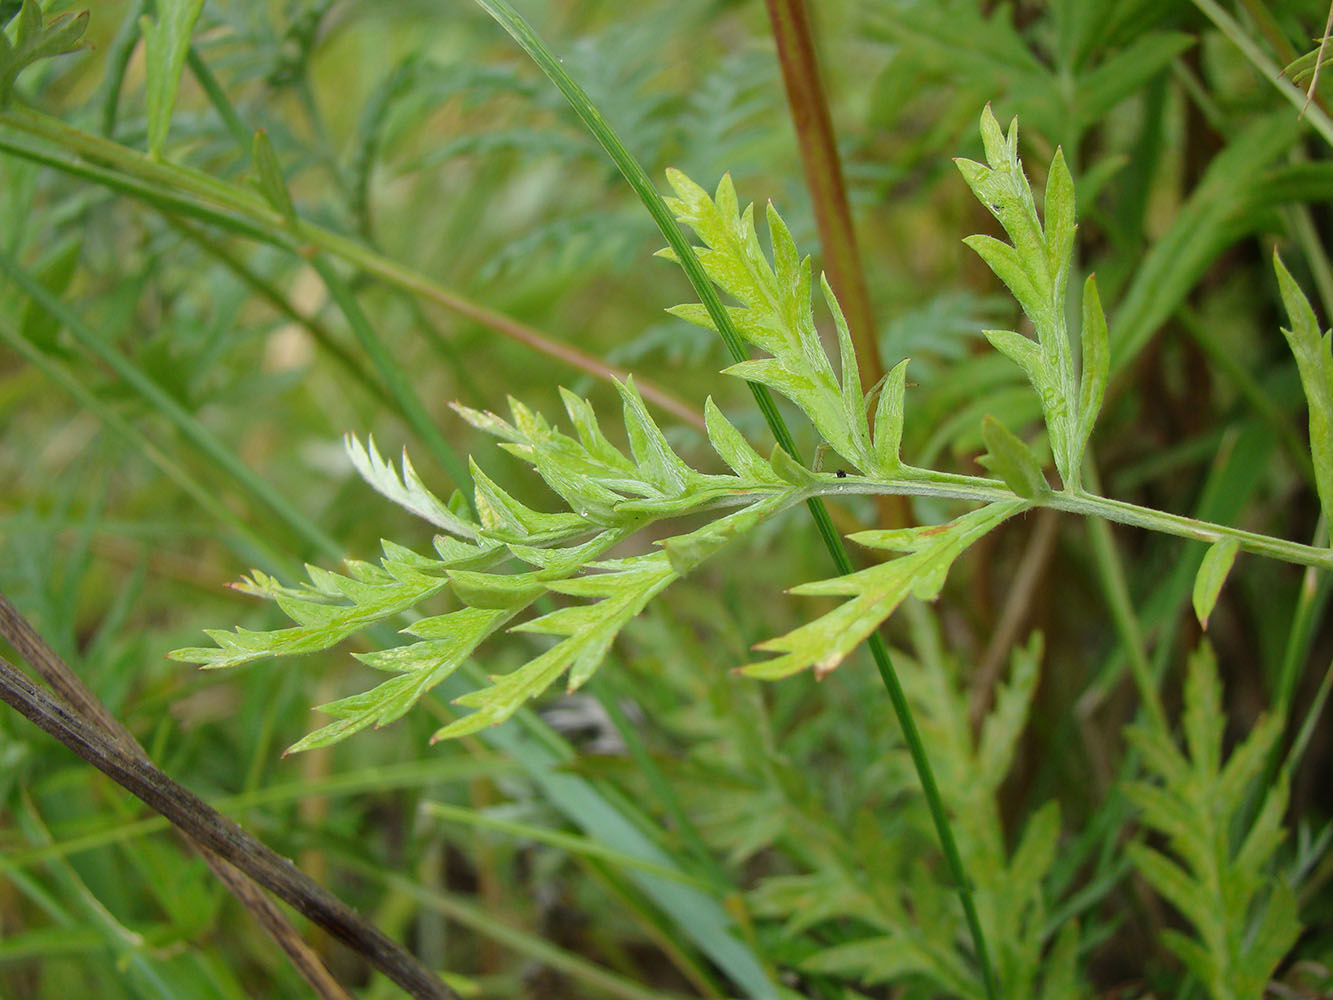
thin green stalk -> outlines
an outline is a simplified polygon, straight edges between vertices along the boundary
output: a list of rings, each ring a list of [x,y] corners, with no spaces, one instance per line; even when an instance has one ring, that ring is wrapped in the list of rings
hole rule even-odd
[[[342,551],[335,541],[307,519],[279,493],[245,464],[193,415],[140,369],[112,347],[31,275],[11,256],[0,251],[0,271],[12,280],[41,308],[65,326],[85,350],[101,359],[129,386],[165,418],[202,453],[273,511],[297,535],[313,548],[332,558],[338,558]]]
[[[314,317],[302,315],[274,285],[243,261],[227,246],[191,223],[169,213],[164,213],[163,217],[171,226],[223,264],[248,287],[268,302],[286,318],[306,330],[318,346],[336,362],[345,374],[357,382],[379,402],[396,410],[398,404],[378,382],[374,381],[348,350],[338,343],[331,331]]]
[[[462,487],[468,483],[467,468],[441,433],[422,403],[401,365],[397,364],[361,308],[351,288],[323,254],[311,256],[311,263],[340,309],[365,353],[370,358],[400,415],[407,421],[447,473],[455,486]],[[250,158],[252,138],[250,132],[208,67],[191,45],[187,57],[189,66],[208,96],[210,101],[231,132],[243,156]],[[327,151],[327,142],[323,141],[323,126],[303,77],[301,92],[310,98],[308,111],[321,138],[321,148]],[[330,161],[330,168],[338,179],[336,165]]]
[[[641,858],[611,849],[591,839],[544,827],[504,819],[473,809],[468,809],[436,801],[427,801],[420,806],[424,814],[448,822],[492,830],[518,839],[547,844],[575,856],[598,859],[621,867],[632,868],[700,888],[710,887],[708,883],[678,869],[662,866]]]
[[[311,797],[335,798],[438,785],[444,783],[470,781],[480,777],[495,778],[513,774],[518,766],[501,759],[480,760],[468,757],[443,763],[436,759],[365,768],[312,780],[306,778],[218,798],[210,804],[227,816],[238,816],[256,808],[298,802]],[[157,814],[139,819],[122,821],[117,825],[98,824],[98,828],[88,833],[70,836],[49,845],[8,852],[0,857],[0,874],[7,878],[28,867],[51,859],[65,857],[169,830],[172,824],[165,818]]]
[[[620,734],[639,773],[647,782],[675,824],[677,832],[689,848],[695,862],[703,868],[709,877],[711,888],[724,892],[735,891],[735,884],[715,858],[669,782],[647,748],[636,726],[620,707],[613,685],[603,681],[594,684],[592,691]]]
[[[1333,548],[1305,544],[1079,491],[1075,492],[1054,492],[1026,501],[1034,506],[1090,517],[1210,544],[1225,538],[1235,539],[1242,551],[1297,565],[1333,570]],[[826,480],[793,495],[793,501],[852,495],[901,495],[980,503],[1011,502],[1018,497],[997,481],[978,477],[951,475],[944,482],[922,477],[881,480],[850,475]],[[693,512],[719,506],[738,506],[768,490],[735,493],[713,503],[691,508]]]
[[[1211,326],[1188,304],[1183,304],[1176,313],[1187,332],[1213,365],[1227,377],[1246,402],[1272,427],[1288,456],[1296,465],[1309,483],[1314,483],[1314,470],[1308,446],[1282,408],[1263,390],[1258,381],[1228,347],[1221,343]]]
[[[1105,521],[1092,518],[1087,525],[1094,561],[1100,576],[1113,622],[1118,633],[1143,705],[1154,726],[1166,728],[1165,714],[1147,654],[1143,634],[1133,607],[1122,563],[1109,527]]]
[[[1312,568],[1304,572],[1291,624],[1287,632],[1287,640],[1280,669],[1275,702],[1280,712],[1285,715],[1294,695],[1300,671],[1300,664],[1308,652],[1313,641],[1315,628],[1327,603],[1333,578],[1326,575],[1319,577]],[[1322,517],[1312,540],[1317,546],[1328,541],[1328,524]]]
[[[639,196],[673,251],[731,354],[738,361],[748,360],[748,353],[687,239],[641,166],[552,52],[505,0],[478,0],[479,4],[512,36],[563,94]],[[998,990],[967,875],[922,741],[904,691],[891,662],[886,645],[877,632],[872,632],[867,642],[897,716],[964,911],[988,997],[995,1000]],[[806,502],[840,575],[850,573],[854,567],[822,501],[813,496]],[[766,387],[750,383],[752,394],[781,447],[799,462],[799,452]]]
[[[118,114],[120,97],[129,63],[140,37],[139,18],[147,12],[149,0],[142,0],[129,9],[107,50],[105,76],[105,92],[102,99],[101,130],[103,135],[110,137],[114,134]]]
[[[249,160],[249,150],[252,136],[240,118],[211,70],[199,54],[195,46],[188,47],[186,59],[190,71],[234,138],[245,159]]]
[[[361,243],[304,220],[289,221],[247,186],[229,183],[188,167],[151,159],[137,151],[83,131],[29,108],[12,108],[0,113],[0,124],[43,139],[90,162],[82,164],[0,135],[0,149],[135,196],[158,208],[167,203],[174,212],[209,221],[237,234],[306,254],[312,247],[330,252],[377,279],[420,296],[504,336],[603,381],[627,378],[628,370],[610,365],[568,344],[553,340],[534,328],[447,289],[420,272],[392,260]],[[642,397],[689,424],[704,430],[702,415],[650,379],[635,378]]]

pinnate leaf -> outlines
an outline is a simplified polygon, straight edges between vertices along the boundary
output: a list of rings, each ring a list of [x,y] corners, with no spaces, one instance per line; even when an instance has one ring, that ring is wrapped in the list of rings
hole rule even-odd
[[[761,643],[755,648],[780,655],[741,667],[742,674],[765,679],[778,679],[811,667],[819,677],[831,671],[910,595],[927,601],[938,595],[952,562],[971,544],[1010,517],[1027,507],[1026,501],[997,502],[965,515],[946,525],[906,530],[866,531],[851,536],[853,540],[870,547],[908,551],[906,555],[848,575],[799,586],[792,590],[795,594],[848,596],[849,600],[828,613],[784,635]]]

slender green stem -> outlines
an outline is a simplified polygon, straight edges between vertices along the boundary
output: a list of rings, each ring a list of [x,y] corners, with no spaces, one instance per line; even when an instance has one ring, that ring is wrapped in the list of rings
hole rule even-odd
[[[610,682],[603,679],[606,675],[602,674],[595,680],[592,690],[621,737],[640,774],[645,778],[674,823],[678,834],[688,847],[695,861],[707,874],[710,888],[724,893],[736,890],[735,884],[714,857],[666,776],[653,758],[635,724],[620,706],[617,692]]]
[[[465,808],[438,801],[426,801],[421,807],[423,814],[448,822],[496,831],[518,839],[547,844],[575,856],[598,859],[626,868],[632,868],[664,878],[701,888],[710,888],[709,883],[675,868],[659,865],[636,856],[617,851],[589,838],[546,827],[506,819],[475,809]]]
[[[242,121],[211,70],[199,54],[195,46],[191,45],[187,52],[187,63],[193,76],[202,88],[236,142],[244,157],[248,159],[252,136]]]
[[[94,415],[108,428],[121,436],[143,455],[186,494],[234,534],[238,550],[246,558],[272,572],[283,572],[292,568],[292,561],[275,550],[219,500],[215,490],[211,490],[164,453],[145,435],[88,389],[62,364],[41,351],[21,334],[6,317],[0,317],[0,339],[71,396],[86,410]]]
[[[350,351],[337,342],[331,331],[314,317],[304,315],[266,278],[255,271],[225,244],[213,238],[203,230],[169,213],[164,213],[164,217],[170,225],[223,264],[248,287],[258,294],[289,320],[306,330],[318,346],[336,362],[345,374],[363,386],[380,403],[397,410],[398,403],[383,386],[371,377]]]
[[[505,0],[477,0],[512,37],[555,84],[634,189],[666,239],[734,359],[744,361],[750,356],[688,240],[640,165],[580,87],[565,70],[559,60]],[[887,690],[915,768],[963,909],[988,997],[994,1000],[999,995],[971,889],[927,755],[903,687],[893,668],[886,645],[878,633],[871,633],[867,643]],[[840,574],[848,574],[854,567],[821,499],[813,495],[806,501],[817,528]],[[750,382],[751,392],[780,446],[799,462],[799,452],[767,388]]]
[[[1243,551],[1297,565],[1333,571],[1333,548],[1304,544],[1191,517],[1170,513],[1081,491],[1049,493],[1030,500],[1031,505],[1104,520],[1210,544],[1225,538],[1235,539]],[[1009,502],[1019,498],[998,481],[984,478],[951,475],[944,481],[915,475],[899,479],[883,480],[852,476],[821,476],[819,482],[804,489],[791,491],[793,502],[826,497],[891,494],[980,503]],[[692,512],[722,506],[738,506],[750,502],[755,496],[775,492],[771,485],[735,492],[688,509]]]
[[[367,878],[379,882],[425,907],[439,911],[453,921],[501,944],[516,953],[554,969],[590,987],[599,995],[627,1000],[676,1000],[675,995],[649,988],[587,960],[570,951],[552,944],[540,936],[523,931],[496,919],[483,908],[458,895],[423,886],[411,879],[391,873],[350,854],[340,855],[340,863]]]

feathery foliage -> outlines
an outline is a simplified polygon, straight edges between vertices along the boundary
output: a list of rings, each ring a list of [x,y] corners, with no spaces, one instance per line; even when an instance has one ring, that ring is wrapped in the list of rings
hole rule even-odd
[[[1212,0],[997,5],[983,0],[817,5],[822,68],[888,377],[862,392],[839,308],[800,247],[816,250],[817,176],[807,197],[784,120],[780,70],[764,14],[784,4],[555,5],[514,0],[534,24],[559,25],[562,65],[655,177],[673,163],[699,179],[731,172],[715,194],[669,173],[678,218],[695,228],[701,261],[755,356],[732,370],[792,400],[802,448],[819,438],[812,469],[771,448],[738,380],[718,380],[698,304],[654,320],[672,278],[638,265],[653,249],[641,209],[564,104],[472,6],[362,1],[12,0],[0,4],[0,581],[172,771],[227,800],[287,853],[365,875],[351,891],[484,996],[982,997],[988,992],[961,898],[976,901],[997,996],[1316,993],[1332,988],[1326,896],[1330,835],[1310,776],[1327,752],[1315,737],[1328,686],[1329,343],[1316,318],[1333,304],[1333,278],[1310,209],[1333,197],[1326,155],[1307,130],[1330,135],[1318,94],[1302,122],[1269,67],[1307,47],[1328,6],[1240,5],[1234,18]],[[196,863],[20,725],[0,720],[7,928],[0,994],[294,995],[303,988],[225,906]],[[1167,723],[1176,665],[1208,627],[1229,692],[1204,701],[1236,740],[1214,763]],[[865,635],[891,643],[967,876],[943,855],[919,777],[872,673],[854,660]],[[317,669],[184,672],[157,655],[211,620],[245,626],[189,652],[208,667],[347,644],[356,659],[322,656]],[[1177,824],[1224,833],[1221,846],[1175,839],[1145,797],[1170,794],[1182,765],[1249,786],[1229,814],[1190,784],[1175,798]],[[858,548],[858,573],[822,580],[818,549],[787,507],[827,499]],[[1122,751],[1133,681],[1157,750]],[[307,705],[325,702],[302,761],[273,765],[279,748],[307,731]],[[729,179],[784,206],[782,219],[743,207]],[[1024,178],[1017,133],[975,112],[987,102],[1023,119]],[[950,234],[993,232],[972,243],[1000,280],[979,269]],[[554,687],[579,690],[536,713],[515,711]],[[1245,706],[1272,702],[1275,716],[1249,735]],[[402,463],[386,461],[370,438],[407,441]],[[567,413],[556,420],[553,373],[561,369]],[[236,566],[262,567],[219,593]],[[1140,907],[1147,885],[1171,906]],[[1174,750],[1170,776],[1147,758]]]
[[[340,720],[311,734],[292,749],[312,749],[397,718],[502,628],[559,638],[523,666],[456,700],[472,713],[438,730],[435,739],[461,736],[503,721],[563,675],[573,692],[593,676],[617,634],[660,592],[737,537],[809,496],[846,485],[982,498],[992,501],[944,525],[855,533],[852,540],[872,549],[903,554],[855,573],[795,587],[797,595],[847,597],[837,608],[756,648],[779,655],[740,667],[749,676],[775,680],[810,668],[820,677],[835,668],[910,595],[926,600],[938,596],[953,562],[976,541],[1032,504],[1055,498],[1030,448],[995,420],[985,420],[986,462],[1005,484],[908,467],[900,460],[907,360],[897,363],[879,387],[872,426],[848,329],[826,280],[820,283],[836,332],[841,372],[836,372],[814,325],[810,258],[801,258],[776,208],[767,208],[771,258],[759,242],[752,205],[742,211],[729,176],[712,197],[679,172],[671,172],[672,211],[704,241],[695,251],[710,280],[738,302],[728,313],[745,340],[768,356],[729,366],[724,373],[768,386],[796,404],[828,445],[861,471],[860,476],[811,472],[778,447],[764,460],[709,399],[705,409],[710,443],[732,473],[708,474],[694,470],[673,450],[632,382],[618,383],[630,453],[613,446],[587,400],[561,390],[574,437],[511,398],[512,420],[456,405],[459,415],[533,469],[566,507],[546,513],[524,505],[473,463],[475,519],[460,496],[446,503],[428,491],[404,454],[401,476],[374,449],[348,438],[352,462],[377,491],[444,530],[431,557],[386,542],[380,567],[353,561],[346,576],[312,568],[310,583],[294,591],[259,573],[240,588],[275,600],[297,627],[267,633],[211,631],[218,648],[178,649],[172,657],[210,667],[234,666],[260,657],[326,649],[371,624],[401,613],[448,588],[463,607],[423,619],[404,630],[421,641],[360,659],[398,675],[371,691],[320,706]],[[1085,285],[1082,376],[1076,380],[1064,319],[1064,287],[1074,246],[1073,190],[1059,150],[1051,164],[1044,227],[1018,160],[1016,122],[1005,136],[987,107],[980,126],[991,167],[958,161],[968,184],[1010,232],[1012,247],[982,236],[968,240],[1011,289],[1038,331],[1036,343],[1015,332],[987,331],[988,340],[1025,371],[1041,401],[1065,495],[1080,496],[1078,472],[1109,375],[1108,332],[1092,278]],[[656,521],[730,507],[741,508],[695,530],[661,540],[659,552],[609,559],[602,556]],[[701,326],[713,325],[703,306],[694,303],[670,311]],[[559,597],[591,600],[538,610],[538,616],[512,624],[526,610]],[[1232,558],[1244,540],[1233,534],[1225,539]],[[1201,599],[1211,608],[1221,579]],[[1208,559],[1203,569],[1215,577],[1217,560]]]
[[[1213,1000],[1260,1000],[1270,978],[1301,932],[1295,897],[1282,879],[1270,873],[1270,865],[1284,835],[1282,821],[1288,799],[1288,776],[1284,773],[1272,786],[1262,789],[1253,819],[1246,823],[1248,798],[1282,729],[1279,716],[1262,718],[1224,762],[1222,754],[1224,718],[1215,656],[1206,643],[1190,659],[1184,694],[1184,751],[1177,746],[1171,734],[1151,725],[1137,725],[1127,735],[1144,758],[1147,779],[1129,783],[1125,793],[1141,809],[1143,824],[1163,835],[1175,857],[1140,843],[1129,845],[1129,857],[1151,885],[1195,927],[1195,939],[1172,929],[1163,931],[1165,942],[1204,984]]]

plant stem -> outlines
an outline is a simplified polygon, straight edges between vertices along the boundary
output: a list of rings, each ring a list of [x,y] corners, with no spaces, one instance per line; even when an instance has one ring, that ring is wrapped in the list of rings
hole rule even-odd
[[[279,855],[151,764],[53,698],[4,659],[0,657],[0,699],[168,819],[191,840],[202,845],[266,888],[355,950],[413,997],[457,1000],[459,996],[420,964],[413,956]]]
[[[217,466],[261,500],[310,547],[334,558],[341,554],[341,549],[331,537],[307,520],[277,491],[248,467],[203,424],[171,395],[84,322],[7,254],[0,252],[0,271],[22,289],[38,306],[64,325],[84,349],[104,362],[142,398],[174,425],[178,431]]]
[[[564,69],[560,61],[505,0],[477,0],[480,5],[512,36],[563,94],[639,196],[673,251],[734,359],[744,361],[749,357],[740,337],[691,246],[645,172],[579,86]],[[877,632],[872,632],[867,643],[887,690],[915,768],[969,928],[988,999],[997,1000],[998,991],[969,882],[949,824],[947,814],[907,698],[890,660],[887,647]],[[840,575],[852,572],[852,563],[822,501],[815,495],[805,500],[820,534]],[[766,387],[749,382],[754,398],[781,447],[799,462],[799,452]]]

